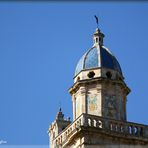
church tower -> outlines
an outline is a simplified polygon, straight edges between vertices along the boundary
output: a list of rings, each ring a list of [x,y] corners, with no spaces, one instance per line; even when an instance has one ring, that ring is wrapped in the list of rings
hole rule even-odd
[[[84,54],[79,60],[75,70],[74,79],[74,83],[68,92],[72,95],[73,111],[73,122],[64,119],[64,116],[60,109],[57,116],[55,121],[51,125],[49,129],[50,143],[50,148],[105,148],[103,147],[110,148],[112,144],[112,146],[122,146],[122,148],[129,146],[133,147],[139,145],[142,147],[148,146],[148,126],[136,123],[128,122],[126,116],[126,108],[127,96],[130,92],[130,90],[126,84],[124,78],[119,62],[109,49],[104,46],[104,39],[105,35],[101,32],[99,28],[97,27],[93,35],[93,43],[92,47],[88,50]]]
[[[104,34],[97,28],[94,34],[93,35],[93,40],[94,44],[93,45],[81,58],[78,63],[76,67],[74,79],[74,84],[70,89],[69,91],[72,96],[73,106],[73,118],[74,120],[80,116],[83,113],[99,116],[106,117],[119,120],[126,121],[126,106],[127,96],[130,91],[130,90],[125,83],[121,68],[117,60],[113,54],[104,45],[103,47],[103,42]]]

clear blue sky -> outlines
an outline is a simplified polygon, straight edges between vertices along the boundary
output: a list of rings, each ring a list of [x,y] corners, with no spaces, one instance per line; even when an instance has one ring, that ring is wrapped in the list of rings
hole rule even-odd
[[[127,112],[128,120],[139,123],[148,124],[148,49],[148,3],[132,2],[134,3],[100,2],[70,3],[66,2],[60,3],[56,2],[38,3],[27,2],[17,3],[10,3],[0,3],[0,118],[0,140],[6,140],[8,144],[48,144],[48,136],[46,132],[50,123],[54,120],[59,107],[59,103],[61,100],[61,105],[66,117],[72,116],[72,105],[71,98],[67,90],[73,83],[73,78],[76,65],[79,59],[86,50],[92,46],[92,36],[96,26],[94,18],[94,14],[99,15],[100,28],[106,36],[104,42],[105,46],[111,50],[117,58],[122,68],[126,83],[130,87],[132,91],[128,97],[127,108]]]

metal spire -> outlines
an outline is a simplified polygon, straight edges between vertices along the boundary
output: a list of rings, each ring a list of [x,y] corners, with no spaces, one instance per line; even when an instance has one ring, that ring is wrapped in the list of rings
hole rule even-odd
[[[98,18],[95,14],[94,16],[96,20],[97,27],[98,29],[98,25],[99,21],[98,23]]]

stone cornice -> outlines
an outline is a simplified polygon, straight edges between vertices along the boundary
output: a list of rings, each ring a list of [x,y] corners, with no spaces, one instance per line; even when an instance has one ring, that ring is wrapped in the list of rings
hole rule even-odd
[[[79,87],[84,85],[84,86],[88,84],[96,83],[97,85],[98,81],[100,83],[106,83],[117,84],[123,87],[123,88],[126,92],[126,94],[129,94],[131,90],[130,90],[124,81],[120,80],[114,80],[101,77],[96,77],[98,78],[94,78],[85,80],[80,80],[73,84],[73,86],[69,89],[69,93],[72,94],[76,92],[79,88]]]

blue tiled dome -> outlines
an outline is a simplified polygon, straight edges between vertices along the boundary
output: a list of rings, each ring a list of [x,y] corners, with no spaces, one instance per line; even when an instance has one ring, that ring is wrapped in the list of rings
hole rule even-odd
[[[100,49],[98,49],[94,47],[87,51],[81,58],[78,63],[76,67],[75,74],[76,75],[82,70],[84,70],[94,68],[98,68],[102,67],[111,69],[117,71],[122,75],[122,71],[119,64],[117,60],[109,50],[103,46],[101,46]]]

